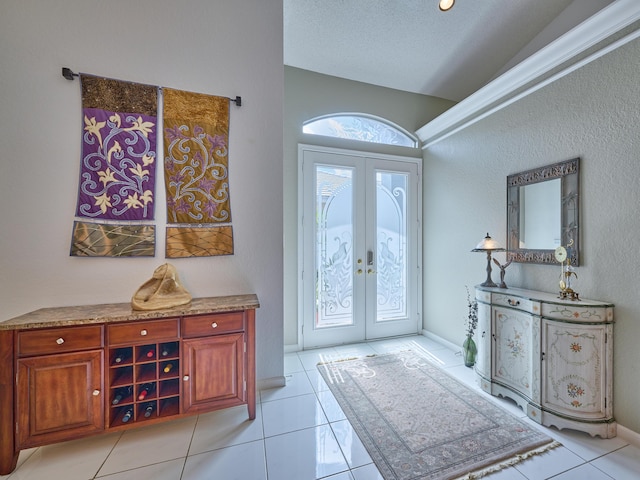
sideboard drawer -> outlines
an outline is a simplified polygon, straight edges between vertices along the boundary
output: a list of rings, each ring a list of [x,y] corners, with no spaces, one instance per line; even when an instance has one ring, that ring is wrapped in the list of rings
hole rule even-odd
[[[103,347],[102,325],[92,325],[90,326],[85,326],[35,330],[19,331],[17,335],[18,343],[17,350],[20,357],[61,353],[91,349],[98,349]]]
[[[243,312],[231,312],[229,313],[215,314],[190,317],[185,317],[183,320],[182,333],[184,338],[189,338],[214,335],[242,331],[244,330],[244,316]]]
[[[613,322],[613,308],[589,305],[577,302],[573,305],[567,303],[562,304],[544,303],[542,309],[542,315],[547,318],[574,322],[595,323],[602,323]]]
[[[126,324],[108,325],[108,345],[126,344],[140,342],[151,342],[161,340],[177,340],[179,336],[179,319],[178,318],[167,319]]]
[[[513,308],[519,310],[540,315],[539,303],[523,297],[505,294],[492,293],[492,303],[495,305],[499,305]]]

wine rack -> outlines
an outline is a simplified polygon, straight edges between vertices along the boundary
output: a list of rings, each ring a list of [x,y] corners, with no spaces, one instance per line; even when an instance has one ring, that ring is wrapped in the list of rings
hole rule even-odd
[[[180,341],[166,341],[138,345],[111,347],[108,352],[109,366],[109,426],[114,427],[153,420],[159,417],[167,417],[180,414]]]

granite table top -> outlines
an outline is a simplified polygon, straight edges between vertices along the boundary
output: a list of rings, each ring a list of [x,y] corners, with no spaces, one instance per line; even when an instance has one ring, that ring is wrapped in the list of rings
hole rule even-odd
[[[195,298],[188,304],[165,309],[145,311],[133,310],[130,303],[119,303],[43,308],[0,322],[0,330],[36,329],[63,326],[111,323],[139,320],[167,318],[194,315],[226,312],[259,308],[259,302],[256,294],[244,294],[241,295]]]

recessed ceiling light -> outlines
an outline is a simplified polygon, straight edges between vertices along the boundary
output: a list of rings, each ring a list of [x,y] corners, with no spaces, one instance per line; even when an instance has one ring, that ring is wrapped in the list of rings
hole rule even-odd
[[[452,8],[455,2],[455,0],[440,0],[439,3],[439,9],[442,11],[447,11]]]

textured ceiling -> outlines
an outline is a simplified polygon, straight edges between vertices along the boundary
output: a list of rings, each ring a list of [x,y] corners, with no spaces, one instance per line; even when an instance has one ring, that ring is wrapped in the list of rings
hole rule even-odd
[[[614,0],[548,0],[458,0],[449,12],[438,11],[437,0],[284,0],[284,63],[289,66],[386,87],[459,101],[473,93],[508,68],[543,47]]]

